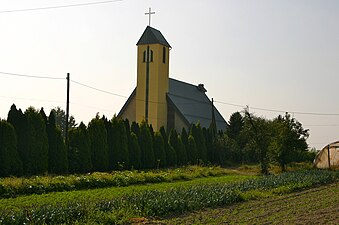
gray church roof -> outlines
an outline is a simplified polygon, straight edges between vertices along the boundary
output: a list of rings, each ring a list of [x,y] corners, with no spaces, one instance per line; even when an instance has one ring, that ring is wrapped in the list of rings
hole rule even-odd
[[[169,99],[175,106],[178,111],[186,120],[189,124],[196,123],[199,121],[202,127],[209,127],[211,123],[212,117],[212,109],[211,102],[205,93],[206,91],[203,85],[194,85],[190,84],[170,78],[169,81],[169,92],[167,95]],[[217,109],[214,106],[214,111],[217,128],[217,130],[226,130],[227,123]]]
[[[195,124],[199,121],[202,127],[208,128],[212,121],[212,113],[211,102],[205,93],[206,91],[203,85],[194,85],[170,78],[169,79],[169,92],[167,93],[167,97],[168,103],[173,105],[178,113],[186,122],[188,126],[191,124]],[[227,123],[217,109],[214,106],[214,111],[217,129],[225,131]],[[128,105],[135,96],[136,94],[136,88],[135,88],[119,113],[118,116],[122,116]]]
[[[168,47],[171,48],[171,47],[160,31],[156,29],[149,26],[147,26],[144,32],[141,37],[137,43],[137,45],[156,44],[160,44]]]

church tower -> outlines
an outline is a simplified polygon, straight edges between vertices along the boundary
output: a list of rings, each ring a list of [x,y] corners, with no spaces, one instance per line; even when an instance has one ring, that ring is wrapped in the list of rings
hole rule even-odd
[[[137,77],[136,100],[136,121],[139,123],[144,120],[151,124],[155,130],[159,130],[161,126],[167,127],[167,106],[166,95],[169,90],[169,51],[171,47],[159,30],[157,30],[149,26],[148,25],[137,43],[138,48],[137,59]]]

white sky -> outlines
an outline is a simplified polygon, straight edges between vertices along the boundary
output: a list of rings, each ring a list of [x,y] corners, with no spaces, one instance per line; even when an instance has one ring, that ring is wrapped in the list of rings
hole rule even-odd
[[[72,80],[124,96],[129,96],[136,85],[136,44],[148,23],[148,17],[143,14],[150,8],[157,13],[152,16],[152,27],[159,29],[173,48],[170,53],[170,77],[194,84],[204,83],[209,97],[215,99],[217,107],[227,121],[233,112],[242,110],[244,108],[220,103],[221,102],[242,105],[249,105],[251,113],[271,119],[280,113],[253,109],[252,107],[294,112],[303,112],[339,114],[338,94],[339,76],[339,1],[335,0],[202,0],[124,0],[111,3],[45,10],[4,13],[0,13],[0,72],[64,78],[69,71]],[[0,117],[5,119],[12,103],[24,110],[31,105],[37,108],[44,107],[47,113],[57,105],[65,109],[66,93],[66,80],[48,80],[9,76],[0,73]],[[83,121],[87,124],[97,112],[108,117],[118,113],[126,100],[125,98],[98,92],[71,82],[71,100],[70,112],[78,122]],[[309,147],[323,148],[328,143],[339,139],[339,116],[306,115],[294,113],[295,118],[310,130]],[[97,0],[0,0],[0,11],[66,5],[93,2]]]

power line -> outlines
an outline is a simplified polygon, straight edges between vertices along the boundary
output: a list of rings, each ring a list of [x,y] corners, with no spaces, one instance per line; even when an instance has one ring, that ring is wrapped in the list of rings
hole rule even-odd
[[[39,99],[25,98],[18,97],[6,96],[0,96],[0,98],[8,99],[12,99],[24,101],[44,102],[55,103],[64,103],[64,101],[56,100]],[[79,103],[74,102],[70,102],[71,105],[76,105],[78,106],[90,108],[100,110],[111,112],[115,112],[114,111],[103,108],[101,108],[94,106],[87,105]]]
[[[250,107],[250,109],[265,111],[269,112],[286,113],[303,115],[324,116],[339,116],[339,113],[326,113],[310,112],[292,111],[288,111],[272,109],[255,107]],[[25,77],[30,78],[42,79],[61,80],[65,79],[66,78],[56,77],[41,76],[22,74],[4,72],[0,72],[0,74],[11,76]],[[71,82],[87,88],[89,88],[97,91],[115,96],[124,98],[128,98],[129,97],[123,95],[104,90],[85,84],[79,82],[74,80],[71,80]],[[217,103],[238,107],[244,108],[248,106],[244,105],[229,103],[216,100],[213,102]],[[171,95],[191,100],[197,102],[196,104],[202,103],[205,104],[209,104],[209,103],[199,100],[191,98],[189,98],[185,96],[181,96],[173,94],[171,94]],[[161,102],[150,101],[148,102],[153,103],[165,104],[167,103]],[[146,100],[140,99],[136,99],[136,101],[144,101]],[[182,104],[194,104],[192,103],[179,103]]]
[[[56,77],[40,76],[32,75],[22,74],[12,73],[4,72],[0,72],[0,74],[6,75],[8,76],[12,76],[25,77],[30,78],[45,79],[58,80],[62,80],[66,78]]]
[[[312,112],[308,112],[292,111],[284,111],[271,109],[259,108],[255,107],[251,107],[249,108],[263,111],[278,112],[294,114],[305,115],[323,116],[339,116],[339,113],[324,113]]]
[[[291,111],[288,113],[303,115],[307,115],[322,116],[339,116],[339,113],[325,113],[309,112],[295,112]]]
[[[72,105],[83,107],[94,109],[99,110],[105,111],[113,113],[115,113],[115,111],[107,109],[94,106],[87,105],[79,103],[70,102],[71,106]]]
[[[306,115],[323,116],[339,116],[339,113],[326,113],[310,112],[292,111],[288,111],[272,109],[263,108],[255,107],[250,107],[250,109],[265,111],[270,112],[287,113],[293,114]],[[223,102],[221,101],[214,101],[214,102],[226,105],[229,105],[244,108],[248,106],[236,104]]]
[[[71,82],[79,85],[85,87],[101,92],[112,95],[124,98],[129,98],[123,95],[118,94],[107,91],[94,87],[88,85],[72,80],[71,81]]]
[[[64,103],[64,101],[56,100],[39,99],[37,99],[23,98],[19,97],[5,96],[0,96],[0,98],[11,99],[13,99],[25,101],[32,101],[43,102],[58,103]]]
[[[32,11],[43,10],[56,9],[72,7],[87,6],[91,5],[104,4],[116,2],[122,1],[124,0],[109,0],[105,1],[100,1],[94,2],[82,3],[66,5],[52,6],[42,7],[34,8],[18,9],[8,10],[0,11],[0,13],[10,13],[17,12]]]
[[[252,109],[258,110],[271,112],[286,113],[286,111],[272,109],[268,109],[255,107],[249,107]]]
[[[77,81],[71,80],[71,82],[87,88],[101,92],[107,94],[127,99],[129,97],[122,95],[110,92],[111,91],[108,91],[101,89],[85,84],[81,83]],[[152,103],[163,104],[167,104],[166,102],[162,102],[152,101],[150,100],[147,102]],[[139,99],[135,98],[136,101],[141,101],[145,102],[145,100],[141,99]]]
[[[214,100],[215,103],[218,103],[226,105],[234,106],[244,108],[246,107],[246,105],[242,105],[230,103],[228,103],[220,101]]]

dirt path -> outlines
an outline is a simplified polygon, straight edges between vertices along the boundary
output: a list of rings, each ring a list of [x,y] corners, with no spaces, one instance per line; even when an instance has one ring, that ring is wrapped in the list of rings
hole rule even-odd
[[[190,213],[177,217],[170,218],[154,222],[154,224],[335,224],[339,224],[339,182],[333,184],[319,187],[291,194],[271,198],[240,203],[229,207],[213,209],[206,209],[201,211]]]

